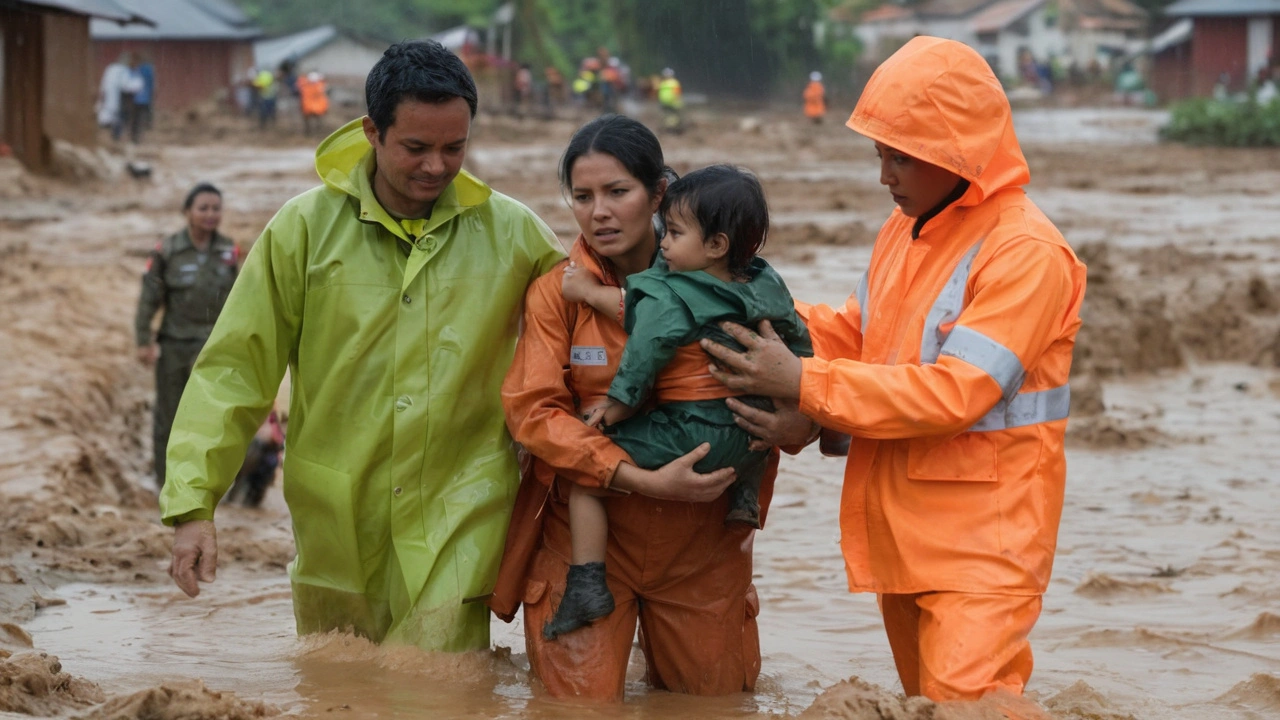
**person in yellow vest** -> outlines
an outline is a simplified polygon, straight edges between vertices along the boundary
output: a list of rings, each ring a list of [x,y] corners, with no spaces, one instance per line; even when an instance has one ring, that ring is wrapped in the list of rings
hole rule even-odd
[[[256,89],[259,101],[258,107],[259,113],[259,129],[265,129],[269,123],[274,125],[276,117],[276,107],[279,88],[274,72],[268,69],[262,69],[253,81],[253,85]]]
[[[675,76],[674,70],[670,68],[664,68],[662,75],[662,80],[658,83],[657,92],[658,99],[663,115],[663,129],[677,134],[683,129],[682,114],[683,101],[681,84]]]
[[[313,71],[298,79],[296,86],[299,94],[305,134],[311,135],[313,128],[319,128],[322,118],[327,112],[329,105],[329,100],[327,92],[327,85],[322,74]]]
[[[810,73],[809,82],[803,93],[805,116],[815,124],[821,124],[826,111],[825,90],[820,72],[815,71]]]

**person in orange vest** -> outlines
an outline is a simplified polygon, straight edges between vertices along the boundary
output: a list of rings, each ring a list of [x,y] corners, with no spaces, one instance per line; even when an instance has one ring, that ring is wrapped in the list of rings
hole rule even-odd
[[[815,124],[819,124],[823,121],[826,111],[825,90],[820,72],[815,71],[810,73],[809,82],[803,93],[805,116]]]
[[[314,129],[319,129],[323,117],[327,112],[329,105],[327,87],[322,74],[313,71],[298,79],[296,86],[299,94],[304,123],[304,133],[310,135]]]
[[[736,325],[727,327],[748,349],[742,354],[704,340],[713,359],[712,373],[732,390],[774,397],[780,409],[770,414],[730,401],[743,427],[763,441],[791,447],[813,441],[820,426],[851,434],[840,514],[842,550],[851,591],[877,593],[896,667],[906,693],[941,700],[975,699],[997,691],[1020,695],[1033,669],[1029,640],[1050,578],[1063,503],[1066,468],[1063,445],[1069,406],[1068,380],[1087,271],[1056,228],[1023,192],[1031,173],[1016,138],[1007,96],[984,58],[961,42],[917,36],[881,65],[871,78],[846,125],[875,142],[884,183],[897,206],[878,234],[869,268],[843,308],[803,307],[817,356],[803,360],[790,353],[766,323],[755,333]]]

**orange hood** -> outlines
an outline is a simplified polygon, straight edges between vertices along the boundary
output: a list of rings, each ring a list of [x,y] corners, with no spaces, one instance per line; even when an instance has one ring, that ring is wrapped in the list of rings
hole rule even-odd
[[[971,183],[971,187],[956,205],[976,205],[1002,188],[1026,185],[1030,179],[1029,168],[1017,140],[1006,94],[984,58],[971,48],[959,42],[921,35],[911,40],[877,68],[865,88],[847,124],[854,131],[905,153],[956,173]]]

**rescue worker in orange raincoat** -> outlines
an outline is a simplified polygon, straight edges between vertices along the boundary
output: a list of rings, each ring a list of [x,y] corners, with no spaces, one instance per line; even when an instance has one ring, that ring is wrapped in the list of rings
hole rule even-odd
[[[652,220],[667,186],[661,146],[652,132],[634,119],[606,114],[580,128],[561,160],[561,177],[581,232],[569,257],[531,285],[526,296],[524,329],[501,393],[512,435],[533,456],[518,491],[498,580],[489,604],[498,616],[509,622],[523,602],[526,649],[532,672],[553,696],[620,702],[638,621],[649,685],[674,692],[718,696],[752,689],[761,668],[756,618],[760,606],[752,580],[753,528],[743,523],[725,524],[732,468],[699,474],[692,468],[710,450],[707,444],[657,470],[644,470],[598,429],[585,424],[581,414],[605,401],[628,338],[620,320],[623,280],[650,267],[659,237]],[[619,491],[605,498],[609,524],[605,580],[616,601],[613,612],[576,631],[548,641],[540,632],[562,599],[572,550],[567,500],[570,483]],[[664,377],[697,377],[696,382],[653,388],[658,401],[722,398],[733,394],[705,372],[707,357],[696,344],[679,348],[664,372]],[[588,291],[573,287],[573,278],[585,270],[600,281],[594,289],[612,299],[613,314],[592,309],[600,303],[568,300]],[[768,455],[759,497],[763,524],[779,457],[776,450]]]
[[[847,125],[875,142],[884,183],[898,205],[877,236],[869,268],[842,309],[803,307],[817,356],[802,360],[789,353],[764,323],[758,335],[736,325],[729,328],[749,349],[743,354],[703,341],[715,360],[712,370],[730,388],[798,402],[799,412],[765,413],[731,401],[742,425],[758,437],[787,446],[808,441],[813,427],[798,414],[851,436],[840,511],[841,543],[851,592],[876,592],[904,692],[940,700],[975,699],[998,690],[1020,695],[1033,669],[1029,637],[1050,578],[1064,496],[1064,440],[1069,404],[1068,378],[1085,287],[1085,270],[1053,223],[1024,195],[1030,172],[1014,133],[1009,103],[1000,84],[981,55],[959,42],[918,36],[874,72]]]
[[[809,82],[803,93],[805,116],[815,124],[821,124],[826,112],[825,90],[820,72],[815,71],[810,73]]]
[[[297,80],[297,88],[300,98],[300,104],[303,117],[305,134],[310,135],[314,129],[319,129],[322,118],[327,112],[329,105],[328,88],[323,76],[319,73],[313,71]]]

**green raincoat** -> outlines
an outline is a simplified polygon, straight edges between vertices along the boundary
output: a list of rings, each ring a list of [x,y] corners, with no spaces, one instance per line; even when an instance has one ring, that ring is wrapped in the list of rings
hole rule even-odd
[[[349,627],[371,638],[448,651],[487,647],[489,622],[484,603],[471,601],[492,591],[519,476],[516,455],[504,421],[499,388],[513,355],[521,304],[527,286],[564,256],[553,234],[530,210],[462,171],[438,199],[421,235],[413,238],[378,203],[371,188],[374,156],[357,119],[318,146],[316,167],[325,184],[288,201],[268,224],[249,256],[187,386],[168,445],[168,480],[159,499],[164,523],[212,518],[215,506],[234,479],[250,439],[271,408],[286,367],[292,384],[283,488],[292,516],[297,555],[289,567],[298,633]]]

